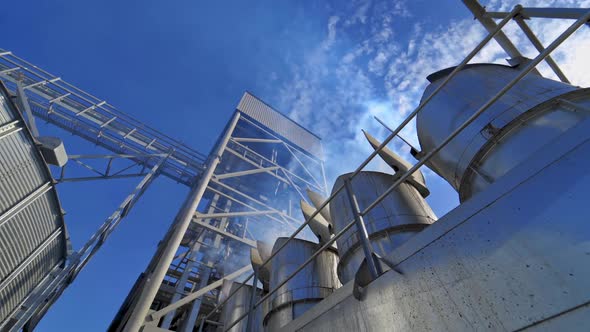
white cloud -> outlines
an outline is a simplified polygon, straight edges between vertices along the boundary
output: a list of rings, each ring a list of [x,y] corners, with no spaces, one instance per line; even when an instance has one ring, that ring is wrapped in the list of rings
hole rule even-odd
[[[336,26],[340,19],[338,16],[332,16],[329,18],[328,27],[328,34],[327,38],[323,41],[322,48],[325,50],[329,50],[333,44],[335,40],[336,36]]]
[[[371,151],[360,130],[364,129],[378,138],[384,138],[389,132],[372,118],[376,115],[392,127],[396,127],[418,104],[423,91],[427,83],[426,76],[441,69],[458,64],[486,35],[486,31],[471,17],[449,22],[445,25],[435,28],[419,21],[419,16],[403,37],[396,35],[403,32],[394,30],[395,21],[412,16],[404,2],[381,1],[376,3],[363,1],[355,4],[356,8],[348,19],[343,13],[334,13],[327,23],[325,39],[315,48],[307,54],[304,60],[292,66],[293,78],[280,88],[279,109],[290,110],[290,116],[323,137],[328,160],[327,170],[330,181],[341,173],[353,170]],[[575,85],[590,85],[589,65],[587,60],[590,56],[589,29],[584,28],[556,51],[554,57]],[[573,21],[543,20],[533,20],[529,23],[545,46]],[[526,56],[533,57],[538,53],[532,46],[514,23],[509,23],[505,31]],[[505,63],[506,55],[495,42],[491,42],[472,62],[488,62]],[[524,6],[590,7],[590,1],[524,1]],[[495,10],[510,10],[515,2],[495,0],[486,6]],[[417,146],[416,132],[412,122],[401,134]],[[401,141],[396,140],[391,147],[411,159]],[[540,66],[542,74],[552,75],[547,66]],[[382,165],[374,163],[372,168],[381,169]],[[341,45],[354,45],[344,49]]]

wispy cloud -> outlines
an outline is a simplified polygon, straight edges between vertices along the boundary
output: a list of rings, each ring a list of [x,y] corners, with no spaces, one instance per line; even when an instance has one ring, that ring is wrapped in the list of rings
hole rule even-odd
[[[280,109],[289,111],[292,117],[323,137],[327,156],[327,172],[330,181],[342,173],[352,170],[372,151],[360,133],[363,128],[377,137],[385,137],[389,132],[374,120],[372,116],[377,116],[393,127],[397,126],[418,104],[427,82],[425,77],[435,71],[458,64],[485,36],[485,30],[470,17],[446,23],[437,27],[423,23],[419,19],[407,20],[412,14],[405,2],[378,1],[356,1],[350,13],[334,12],[327,22],[324,40],[305,55],[304,60],[291,63],[292,78],[280,87],[278,105]],[[590,78],[587,60],[590,56],[589,31],[584,29],[575,35],[555,53],[554,57],[575,85],[590,85]],[[567,21],[545,20],[532,20],[529,25],[546,45],[572,22]],[[526,56],[533,57],[538,53],[526,39],[515,24],[511,23],[504,29]],[[506,55],[496,43],[491,42],[472,62],[488,62],[505,63]],[[524,1],[524,6],[590,7],[590,1]],[[516,4],[511,1],[494,0],[486,7],[501,10],[508,10]],[[417,141],[415,129],[412,123],[401,134],[417,146]],[[406,147],[398,139],[390,146],[410,159]],[[414,23],[404,30],[394,30],[394,22],[403,20]],[[540,66],[541,73],[553,77],[547,66]],[[382,169],[383,165],[378,162],[372,164],[372,169]],[[430,174],[429,181],[441,182]]]

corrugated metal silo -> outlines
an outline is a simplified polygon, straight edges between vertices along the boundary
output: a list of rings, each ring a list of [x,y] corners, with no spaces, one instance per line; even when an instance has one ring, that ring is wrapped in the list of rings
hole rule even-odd
[[[0,328],[12,325],[10,318],[36,288],[43,283],[50,272],[64,264],[67,254],[68,242],[62,212],[49,170],[36,147],[33,138],[28,130],[22,117],[16,108],[4,86],[0,84],[0,296]]]

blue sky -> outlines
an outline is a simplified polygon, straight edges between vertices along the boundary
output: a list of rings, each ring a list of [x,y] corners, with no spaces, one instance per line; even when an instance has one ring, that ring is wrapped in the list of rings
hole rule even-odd
[[[233,111],[243,92],[248,90],[324,137],[330,179],[353,168],[372,151],[359,132],[363,128],[382,140],[388,132],[371,118],[376,114],[393,127],[417,105],[426,83],[426,75],[459,62],[484,35],[460,1],[436,1],[418,0],[409,2],[379,1],[244,1],[240,2],[156,1],[63,1],[11,2],[10,9],[3,12],[0,21],[3,38],[0,46],[93,94],[107,100],[119,109],[205,153],[209,150]],[[161,177],[153,185],[95,258],[40,323],[38,331],[104,331],[138,275],[143,270],[188,190]],[[80,246],[137,183],[134,179],[116,182],[65,184],[58,187],[75,249]],[[555,55],[576,84],[587,84],[588,70],[572,70],[590,55],[586,34],[576,35],[569,47],[577,44],[575,51]],[[456,195],[445,182],[426,171],[432,192],[429,202],[440,217],[457,203]],[[47,126],[41,126],[42,133],[63,135],[70,153],[79,154],[97,151],[95,147]],[[478,57],[479,61],[502,62],[505,56],[496,45],[491,45]],[[553,24],[534,24],[542,40],[548,40],[565,26]],[[490,8],[510,9],[515,3],[496,0],[489,4]],[[530,55],[535,54],[521,36],[514,34],[515,39]],[[416,143],[415,133],[410,127],[402,135]],[[398,141],[390,146],[405,155],[406,148]],[[573,1],[545,1],[549,4],[573,6]],[[382,169],[383,165],[374,162],[373,168]]]

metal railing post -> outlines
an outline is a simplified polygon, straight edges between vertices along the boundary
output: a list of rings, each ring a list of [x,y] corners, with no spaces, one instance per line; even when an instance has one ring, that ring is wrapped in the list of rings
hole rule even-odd
[[[254,307],[256,296],[257,291],[258,275],[258,274],[256,270],[254,272],[253,283],[250,296],[249,308],[248,315],[246,331],[253,331],[252,328],[253,321],[254,315]]]
[[[357,232],[358,236],[360,242],[364,253],[369,271],[373,279],[375,279],[381,274],[382,270],[379,262],[374,259],[373,250],[363,218],[360,213],[360,209],[358,202],[354,193],[352,189],[351,180],[346,178],[345,182],[345,186],[347,194],[354,217]]]

